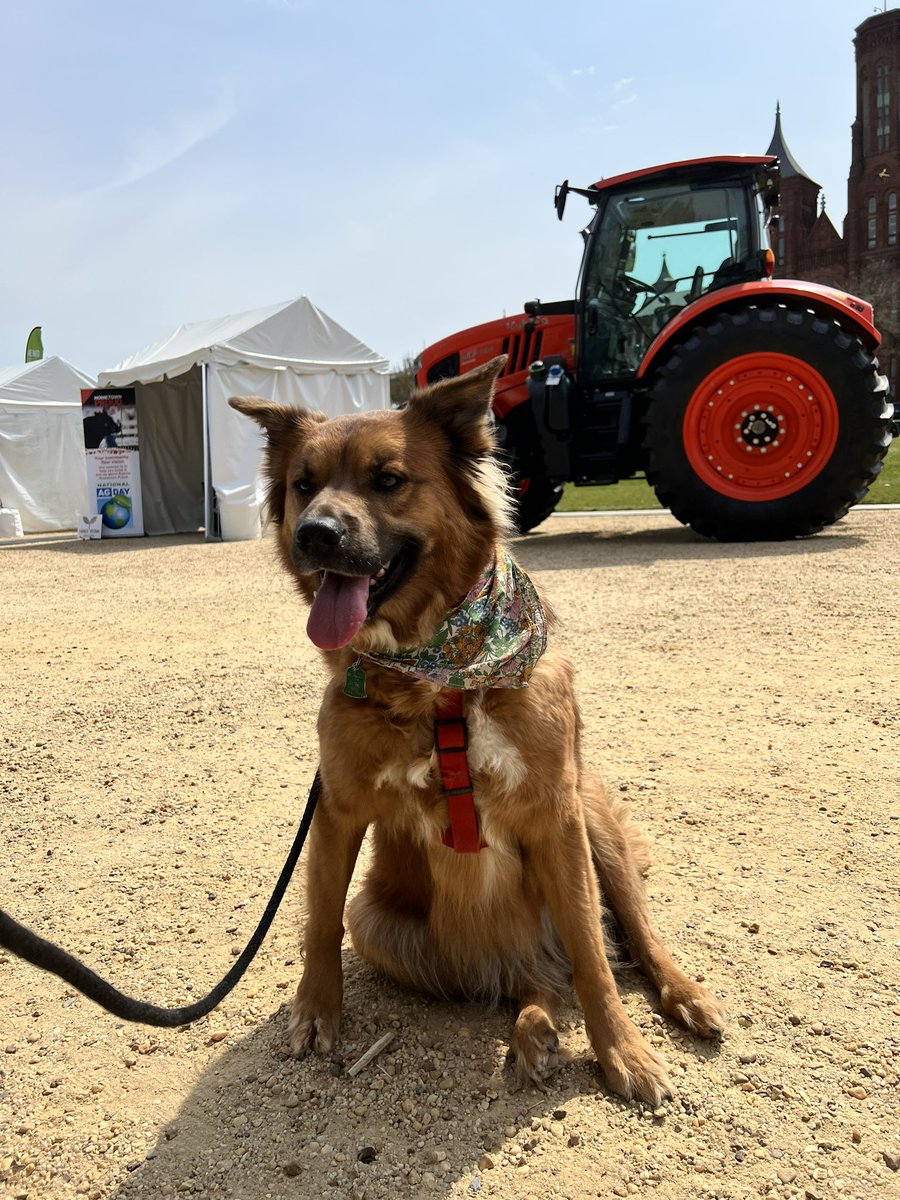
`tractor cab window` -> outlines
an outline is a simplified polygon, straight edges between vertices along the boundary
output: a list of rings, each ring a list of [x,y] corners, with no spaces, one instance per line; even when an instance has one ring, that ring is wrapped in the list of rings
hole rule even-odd
[[[745,189],[720,185],[694,186],[666,184],[615,193],[606,198],[592,226],[582,273],[582,321],[583,363],[590,380],[611,379],[635,373],[651,341],[679,310],[713,288],[759,276]]]

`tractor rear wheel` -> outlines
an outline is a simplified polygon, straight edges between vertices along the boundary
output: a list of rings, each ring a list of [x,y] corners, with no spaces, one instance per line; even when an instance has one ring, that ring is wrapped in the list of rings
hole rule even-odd
[[[885,377],[879,374],[876,359],[851,332],[816,311],[748,306],[742,310],[718,313],[711,322],[694,328],[659,370],[649,392],[645,421],[646,474],[661,503],[701,535],[726,540],[777,540],[813,534],[845,515],[863,497],[879,472],[890,441],[892,409]]]

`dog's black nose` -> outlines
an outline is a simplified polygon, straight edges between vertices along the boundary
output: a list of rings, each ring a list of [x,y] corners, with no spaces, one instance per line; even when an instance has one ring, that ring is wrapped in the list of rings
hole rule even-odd
[[[301,519],[295,530],[295,546],[303,554],[311,557],[333,551],[342,546],[346,539],[347,533],[345,526],[338,520],[328,517]]]

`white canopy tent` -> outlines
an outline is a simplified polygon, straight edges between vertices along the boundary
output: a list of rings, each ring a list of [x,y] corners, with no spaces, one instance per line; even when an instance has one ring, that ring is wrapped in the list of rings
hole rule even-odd
[[[23,531],[28,534],[76,528],[79,517],[87,512],[87,482],[80,391],[97,386],[94,381],[64,360],[56,356],[0,370],[0,507],[18,510]]]
[[[99,387],[136,388],[144,523],[147,534],[205,529],[207,538],[243,540],[260,536],[261,487],[258,482],[262,440],[254,422],[227,406],[229,396],[251,394],[286,404],[317,409],[330,416],[389,406],[389,363],[330,318],[303,296],[288,302],[219,319],[188,324],[99,376]]]

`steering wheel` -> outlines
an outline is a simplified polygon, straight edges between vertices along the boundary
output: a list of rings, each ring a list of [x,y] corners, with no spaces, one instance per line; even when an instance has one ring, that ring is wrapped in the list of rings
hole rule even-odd
[[[663,299],[663,292],[655,287],[644,282],[633,276],[623,275],[622,280],[631,290],[633,298],[642,293],[647,294],[647,298],[642,302],[641,306],[630,314],[635,319],[647,306],[654,298]]]

